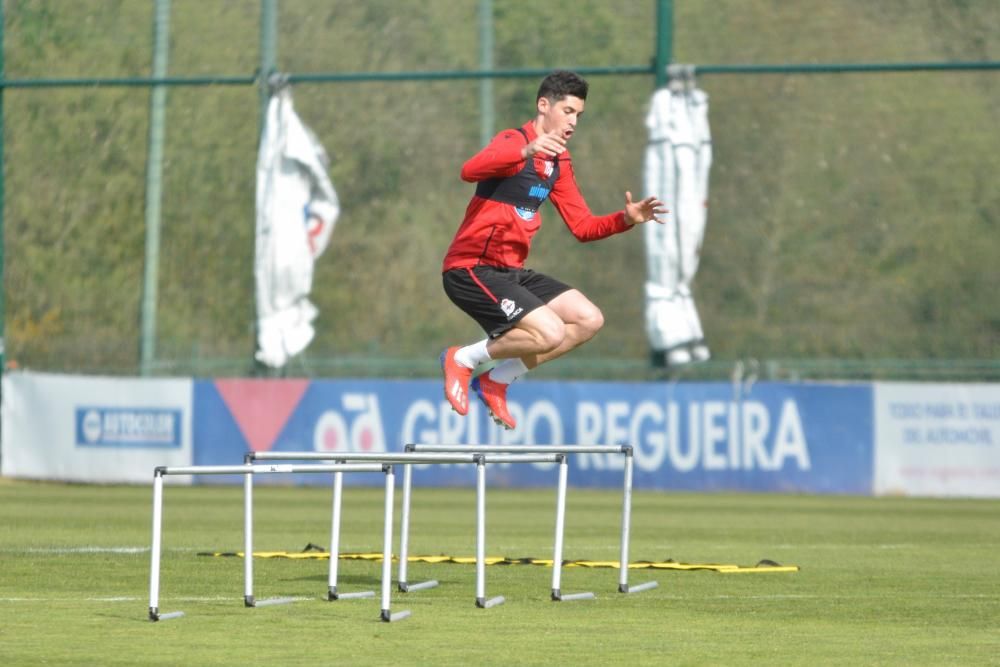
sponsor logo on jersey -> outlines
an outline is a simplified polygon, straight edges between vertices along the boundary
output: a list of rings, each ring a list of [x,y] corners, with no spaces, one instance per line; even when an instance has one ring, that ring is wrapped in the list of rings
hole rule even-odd
[[[529,193],[529,197],[538,199],[543,201],[547,198],[551,191],[548,187],[543,184],[536,184],[530,189]]]

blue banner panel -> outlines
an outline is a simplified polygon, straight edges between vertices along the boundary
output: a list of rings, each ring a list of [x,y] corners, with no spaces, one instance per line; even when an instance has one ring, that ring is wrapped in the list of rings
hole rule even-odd
[[[476,400],[465,418],[451,412],[438,381],[346,380],[260,380],[195,381],[194,397],[194,463],[214,465],[240,463],[247,451],[304,451],[359,452],[401,451],[406,443],[551,445],[556,444],[629,444],[635,448],[635,488],[674,490],[736,490],[871,494],[873,478],[873,397],[871,385],[757,383],[748,388],[726,383],[634,383],[526,381],[515,384],[509,392],[509,407],[519,426],[510,433],[493,424]],[[570,457],[570,483],[576,486],[617,487],[622,483],[623,457],[600,454],[581,454]],[[552,464],[497,465],[487,471],[490,486],[550,486],[556,482]],[[474,473],[470,466],[423,466],[414,474],[414,483],[432,485],[473,485]],[[300,476],[293,483],[329,484],[328,476]],[[203,483],[240,481],[205,476]]]

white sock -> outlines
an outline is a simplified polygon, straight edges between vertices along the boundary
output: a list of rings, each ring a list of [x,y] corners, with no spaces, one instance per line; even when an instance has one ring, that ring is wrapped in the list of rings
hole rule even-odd
[[[511,358],[499,362],[494,368],[489,371],[489,376],[493,381],[509,385],[529,370],[520,358]]]
[[[486,349],[488,338],[473,344],[460,348],[456,353],[454,358],[457,363],[467,368],[473,369],[482,364],[492,359]]]

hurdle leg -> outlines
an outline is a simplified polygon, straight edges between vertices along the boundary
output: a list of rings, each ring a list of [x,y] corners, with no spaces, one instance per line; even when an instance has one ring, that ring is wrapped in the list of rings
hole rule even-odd
[[[635,593],[658,587],[658,582],[654,580],[630,588],[628,582],[630,530],[631,507],[633,480],[633,451],[630,446],[625,452],[622,519],[619,581],[618,592],[623,593]]]
[[[409,584],[407,580],[409,549],[409,533],[412,478],[412,465],[406,463],[403,467],[403,492],[400,525],[401,538],[397,587],[400,592],[412,592],[425,589],[433,588],[439,585],[438,581],[433,579],[413,584]]]
[[[486,599],[485,586],[485,497],[486,493],[485,476],[486,465],[483,456],[476,459],[477,483],[476,508],[477,513],[476,564],[476,606],[480,608],[489,608],[501,604],[506,600],[502,595],[490,599]]]
[[[253,476],[252,469],[248,469],[244,476],[244,603],[246,607],[254,607],[256,603],[253,594]],[[248,468],[252,465],[248,456],[244,461]]]
[[[328,600],[334,600],[338,599],[337,586],[339,559],[339,547],[341,512],[342,473],[336,472],[333,475],[333,491],[331,517],[331,538],[329,552],[330,557],[328,577]]]
[[[412,481],[412,470],[410,465],[403,465],[402,504],[400,522],[400,552],[398,572],[398,590],[405,593],[408,589],[407,577],[408,561],[409,523],[411,487]]]
[[[151,559],[150,588],[149,615],[150,620],[155,621],[159,620],[158,607],[161,546],[162,514],[162,495],[163,479],[158,470],[154,477]]]
[[[294,598],[288,597],[274,598],[263,600],[256,600],[253,591],[253,472],[252,461],[248,454],[245,458],[246,471],[244,473],[244,603],[245,607],[261,607],[294,602]]]
[[[381,620],[385,622],[393,622],[407,618],[411,612],[407,610],[391,613],[391,588],[392,556],[394,488],[395,479],[392,465],[385,465],[384,469],[385,473],[385,501],[383,554],[381,592]]]
[[[333,477],[333,493],[331,517],[331,540],[329,552],[328,601],[343,599],[365,598],[374,597],[374,591],[364,591],[348,593],[338,593],[339,544],[340,540],[343,476],[343,472],[334,472]]]
[[[552,601],[564,601],[590,599],[596,597],[592,592],[588,592],[564,595],[561,591],[561,572],[563,556],[563,543],[565,516],[565,507],[568,470],[568,456],[562,455],[559,462],[557,496],[556,523],[554,540],[553,571],[551,597]]]
[[[158,609],[159,599],[160,569],[162,522],[162,504],[163,476],[161,471],[157,469],[154,475],[152,533],[150,584],[150,598],[148,616],[150,621],[157,621],[180,617],[185,614],[180,611],[160,614]]]

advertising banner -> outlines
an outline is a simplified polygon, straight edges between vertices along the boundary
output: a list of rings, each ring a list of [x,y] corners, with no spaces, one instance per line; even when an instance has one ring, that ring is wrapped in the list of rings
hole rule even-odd
[[[149,483],[155,466],[240,464],[246,452],[401,452],[407,443],[439,444],[582,445],[631,445],[634,450],[634,482],[637,489],[708,491],[715,490],[1000,498],[1000,386],[992,384],[897,383],[841,384],[761,382],[750,385],[724,383],[518,382],[510,391],[510,409],[519,426],[509,432],[492,423],[477,400],[471,403],[468,417],[457,416],[443,398],[439,381],[263,379],[192,380],[91,377],[15,371],[3,377],[1,473],[7,477],[105,483]],[[624,459],[619,455],[579,454],[570,456],[571,485],[614,488],[621,486]],[[490,486],[551,486],[556,473],[552,464],[499,464],[488,467]],[[418,466],[414,483],[429,486],[473,486],[475,473],[471,465]],[[262,476],[260,483],[329,484],[329,475]],[[198,483],[240,483],[239,476],[195,477]],[[348,477],[348,484],[381,484],[380,475]],[[191,478],[168,476],[168,483],[191,483]]]
[[[869,494],[872,489],[872,394],[870,385],[843,385],[760,383],[747,387],[725,383],[637,383],[528,381],[514,385],[509,396],[509,407],[519,426],[509,433],[492,423],[479,403],[473,400],[468,417],[452,413],[437,381],[232,379],[194,381],[194,463],[209,465],[240,463],[246,451],[295,451],[360,452],[401,451],[406,443],[551,445],[556,444],[629,444],[635,448],[635,488],[682,490],[739,490]],[[570,483],[577,486],[620,487],[623,461],[619,456],[583,454],[570,457]],[[550,464],[491,465],[488,474],[490,485],[519,486],[552,485],[554,473]],[[417,485],[473,485],[474,473],[469,466],[425,466],[413,475]],[[293,483],[330,483],[325,475],[318,479],[299,476]],[[232,483],[240,480],[206,476],[199,483]],[[267,480],[288,483],[278,476]]]
[[[878,383],[875,387],[876,470],[875,493],[932,496],[1000,497],[1000,388],[995,384],[946,384]]]
[[[155,466],[182,466],[191,464],[191,379],[145,379],[77,376],[19,372],[5,375],[3,379],[2,430],[2,474],[23,478],[89,482],[151,482]],[[168,477],[170,483],[190,483],[188,478]]]

